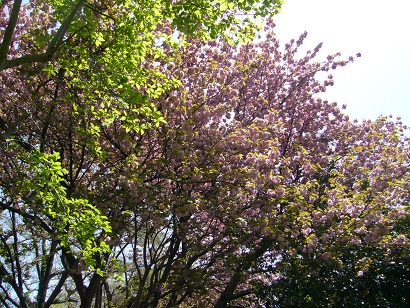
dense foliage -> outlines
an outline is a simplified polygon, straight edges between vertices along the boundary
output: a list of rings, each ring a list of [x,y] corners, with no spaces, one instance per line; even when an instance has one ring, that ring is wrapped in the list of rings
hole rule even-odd
[[[81,307],[197,307],[394,306],[407,306],[410,300],[406,289],[409,282],[409,165],[410,145],[403,125],[385,118],[359,123],[350,121],[336,105],[320,98],[333,81],[329,71],[354,60],[339,60],[339,55],[330,56],[324,61],[314,60],[321,45],[303,55],[297,52],[307,34],[281,47],[269,22],[260,43],[231,44],[240,32],[228,39],[224,34],[228,24],[242,25],[234,22],[230,3],[223,9],[213,2],[144,2],[152,16],[135,1],[121,1],[105,3],[50,1],[47,5],[34,2],[20,9],[22,19],[16,28],[6,61],[2,60],[1,104],[0,239],[0,302],[6,307],[48,307],[58,303],[65,307],[80,302]],[[0,28],[4,37],[12,15],[11,3],[3,1]],[[264,9],[264,5],[250,2],[235,2],[242,10]],[[186,19],[186,14],[195,6],[208,7],[211,13],[204,18],[202,10]],[[57,43],[50,43],[64,24],[64,18],[71,18]],[[176,37],[175,27],[198,38]],[[36,57],[46,52],[46,60]],[[208,32],[214,39],[206,42]]]

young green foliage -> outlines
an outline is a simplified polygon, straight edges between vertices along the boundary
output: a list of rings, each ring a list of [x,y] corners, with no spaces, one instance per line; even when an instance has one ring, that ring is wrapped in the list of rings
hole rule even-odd
[[[78,258],[84,261],[85,265],[90,267],[91,270],[97,270],[102,276],[102,270],[96,267],[94,255],[104,253],[110,252],[110,248],[101,238],[111,233],[111,228],[108,220],[106,216],[102,215],[100,211],[86,200],[67,196],[67,189],[60,184],[65,181],[64,176],[68,171],[61,166],[59,153],[49,154],[38,152],[20,154],[19,159],[24,167],[22,179],[16,183],[18,193],[24,196],[29,196],[31,204],[34,210],[34,217],[41,220],[48,225],[54,236],[57,236],[60,245],[74,254],[78,254]]]

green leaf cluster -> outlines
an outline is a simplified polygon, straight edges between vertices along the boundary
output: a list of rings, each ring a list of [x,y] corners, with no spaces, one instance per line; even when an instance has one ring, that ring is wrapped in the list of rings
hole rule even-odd
[[[48,154],[37,151],[19,156],[27,165],[26,173],[27,177],[18,183],[21,192],[30,195],[34,206],[38,211],[37,215],[51,225],[54,235],[58,237],[60,245],[71,251],[71,253],[79,254],[84,263],[92,269],[99,270],[95,269],[96,263],[94,257],[98,253],[110,252],[110,247],[102,240],[103,236],[111,232],[111,227],[107,217],[102,215],[100,211],[85,199],[68,197],[67,190],[62,184],[64,181],[64,175],[67,171],[61,165],[59,161],[60,157],[59,153]]]

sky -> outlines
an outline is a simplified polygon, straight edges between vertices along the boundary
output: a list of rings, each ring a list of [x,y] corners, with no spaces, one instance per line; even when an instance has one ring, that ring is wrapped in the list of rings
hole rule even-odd
[[[292,38],[297,39],[303,31],[308,31],[308,37],[305,41],[306,49],[312,49],[319,43],[323,41],[322,56],[342,52],[343,59],[360,52],[362,57],[345,67],[340,68],[333,72],[335,85],[320,96],[325,99],[347,105],[346,112],[351,119],[370,119],[375,120],[378,116],[391,114],[395,117],[400,117],[404,123],[410,126],[410,0],[286,0],[281,13],[274,18],[276,24],[275,33],[283,45]]]

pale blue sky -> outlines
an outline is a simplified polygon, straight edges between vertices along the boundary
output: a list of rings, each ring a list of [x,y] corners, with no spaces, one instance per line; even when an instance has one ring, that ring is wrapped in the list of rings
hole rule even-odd
[[[353,63],[334,72],[335,85],[321,96],[326,99],[347,105],[346,112],[352,119],[356,118],[360,120],[364,118],[376,119],[381,114],[386,115],[401,116],[403,122],[410,125],[410,0],[286,0],[281,14],[275,17],[277,36],[282,43],[297,37],[306,30],[308,34],[305,46],[313,49],[319,42],[323,42],[322,55],[333,54],[340,51],[345,58],[360,51],[362,56]]]

